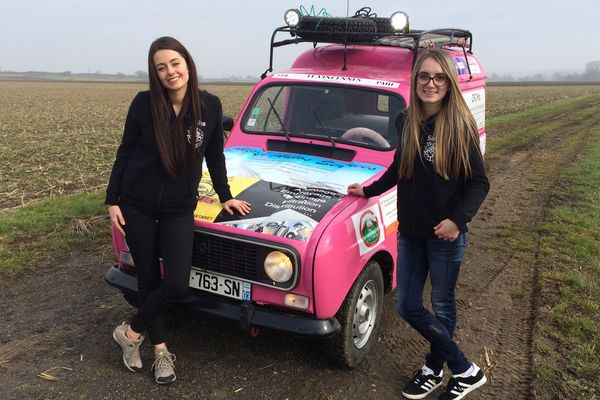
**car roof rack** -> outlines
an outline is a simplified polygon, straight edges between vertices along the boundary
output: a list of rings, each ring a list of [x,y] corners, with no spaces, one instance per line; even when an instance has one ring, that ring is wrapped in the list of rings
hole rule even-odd
[[[347,45],[362,45],[399,47],[411,50],[413,54],[413,67],[420,49],[438,47],[462,47],[466,59],[468,53],[472,54],[473,37],[470,31],[462,29],[450,28],[427,30],[414,30],[404,33],[390,31],[386,32],[337,30],[323,31],[292,28],[286,26],[275,29],[272,35],[270,45],[269,68],[261,75],[261,79],[265,78],[269,72],[273,72],[273,58],[274,48],[294,44],[310,42],[315,48],[318,43],[341,44],[346,48]],[[276,41],[277,33],[290,33],[293,38]],[[342,70],[346,70],[346,51],[344,51],[344,60]],[[345,20],[345,18],[334,18],[338,20]],[[471,76],[470,69],[467,62],[468,71]],[[358,20],[355,18],[348,18],[348,20]]]

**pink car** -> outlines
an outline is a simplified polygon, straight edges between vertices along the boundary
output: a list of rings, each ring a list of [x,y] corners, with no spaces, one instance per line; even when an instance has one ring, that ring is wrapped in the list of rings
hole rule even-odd
[[[183,304],[191,309],[239,321],[242,329],[256,334],[261,327],[326,338],[333,359],[346,366],[356,366],[363,360],[376,340],[384,296],[395,287],[396,235],[396,190],[392,189],[381,196],[369,199],[346,195],[346,185],[355,182],[368,183],[378,177],[391,162],[397,144],[395,118],[408,105],[411,70],[419,50],[425,47],[445,47],[455,61],[462,91],[479,126],[481,147],[485,151],[485,74],[479,62],[471,53],[472,33],[459,29],[444,29],[429,31],[409,31],[407,14],[397,12],[390,18],[324,18],[303,16],[295,9],[285,13],[288,26],[276,29],[271,40],[271,66],[275,47],[302,42],[315,42],[315,47],[300,54],[289,70],[273,73],[268,69],[252,91],[237,121],[225,118],[224,125],[231,132],[225,147],[229,182],[234,196],[252,203],[252,212],[246,216],[230,216],[222,210],[207,173],[200,184],[189,295]],[[137,286],[134,263],[123,238],[113,230],[113,242],[118,264],[107,271],[106,280],[123,291],[128,301],[134,305]],[[287,39],[276,41],[280,35],[288,35]]]

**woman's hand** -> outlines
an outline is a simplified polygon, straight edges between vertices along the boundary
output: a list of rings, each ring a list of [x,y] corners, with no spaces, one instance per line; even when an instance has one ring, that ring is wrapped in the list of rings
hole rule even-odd
[[[119,206],[117,205],[108,205],[108,211],[112,225],[119,232],[124,236],[126,236],[125,232],[122,227],[125,225],[125,221]]]
[[[364,194],[363,187],[361,184],[357,183],[351,183],[347,188],[347,194],[363,197],[365,196]]]
[[[460,233],[458,226],[454,222],[449,219],[445,219],[438,224],[434,228],[434,233],[439,239],[448,241],[453,242],[457,238]]]
[[[229,215],[233,215],[233,209],[237,210],[240,215],[244,216],[251,212],[251,204],[243,200],[231,199],[221,204],[222,206]]]

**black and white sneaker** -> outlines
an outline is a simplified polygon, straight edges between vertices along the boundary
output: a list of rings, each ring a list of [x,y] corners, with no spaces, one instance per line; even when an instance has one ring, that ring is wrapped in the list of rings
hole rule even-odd
[[[421,399],[426,397],[442,383],[443,371],[440,371],[439,375],[435,375],[433,370],[424,365],[422,368],[416,371],[411,379],[404,388],[402,392],[403,396],[410,399]]]
[[[486,383],[487,379],[482,370],[477,365],[473,363],[473,371],[471,375],[467,377],[453,376],[449,381],[443,394],[437,398],[439,400],[456,400],[464,398],[469,393]]]

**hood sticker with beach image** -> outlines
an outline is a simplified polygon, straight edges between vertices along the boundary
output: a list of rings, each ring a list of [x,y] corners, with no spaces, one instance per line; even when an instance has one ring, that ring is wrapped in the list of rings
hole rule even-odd
[[[242,217],[238,214],[231,216],[224,211],[214,190],[206,166],[199,186],[199,203],[194,213],[195,219],[236,227],[241,229],[303,241],[307,241],[318,223],[334,205],[338,203],[345,195],[347,186],[354,182],[365,182],[384,168],[380,166],[366,163],[345,162],[298,154],[271,152],[251,147],[233,147],[225,150],[229,184],[234,197],[251,203],[252,211],[249,215]]]

